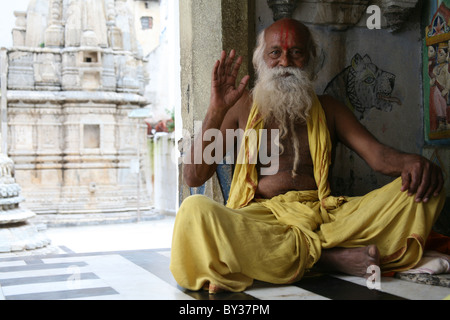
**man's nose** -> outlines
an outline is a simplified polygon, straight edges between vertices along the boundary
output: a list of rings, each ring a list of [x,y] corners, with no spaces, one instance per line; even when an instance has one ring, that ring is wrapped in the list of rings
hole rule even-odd
[[[288,53],[287,52],[283,52],[280,57],[279,62],[279,66],[285,67],[289,67],[292,66],[291,63],[291,61]]]

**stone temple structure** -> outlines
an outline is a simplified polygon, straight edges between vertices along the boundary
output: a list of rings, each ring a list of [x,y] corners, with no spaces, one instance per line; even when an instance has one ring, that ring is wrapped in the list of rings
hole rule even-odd
[[[143,96],[145,84],[144,63],[134,32],[134,19],[128,8],[126,0],[30,0],[27,12],[16,12],[16,25],[12,32],[14,47],[6,49],[7,87],[1,95],[7,97],[6,120],[8,129],[3,131],[2,141],[9,157],[15,162],[15,179],[22,188],[27,207],[38,214],[86,214],[132,212],[139,208],[144,212],[152,206],[149,173],[145,170],[147,162],[146,128],[128,116],[132,110],[146,107],[148,103]]]

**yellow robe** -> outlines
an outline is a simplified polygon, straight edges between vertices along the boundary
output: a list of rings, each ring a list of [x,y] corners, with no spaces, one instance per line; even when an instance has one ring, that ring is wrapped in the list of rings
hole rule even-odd
[[[204,196],[198,195],[187,198],[182,204],[177,214],[172,242],[171,271],[180,286],[193,290],[200,290],[205,284],[231,291],[242,291],[253,283],[254,279],[277,284],[288,284],[299,280],[320,258],[322,250],[337,247],[359,247],[376,244],[380,252],[382,271],[401,271],[414,267],[421,258],[426,239],[443,206],[445,198],[444,192],[438,197],[432,198],[427,204],[415,202],[413,197],[401,192],[401,178],[362,197],[331,197],[328,179],[328,170],[331,163],[331,143],[324,112],[316,96],[308,123],[308,135],[311,155],[314,166],[314,174],[318,190],[294,191],[268,199],[254,199],[258,178],[255,165],[250,160],[259,149],[260,135],[244,135],[234,174],[227,206],[222,205]],[[264,123],[254,105],[245,130],[260,130],[264,128]]]

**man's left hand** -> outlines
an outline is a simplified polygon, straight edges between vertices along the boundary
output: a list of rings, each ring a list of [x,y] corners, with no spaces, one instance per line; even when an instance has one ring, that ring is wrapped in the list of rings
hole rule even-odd
[[[428,202],[432,196],[438,196],[443,189],[444,181],[441,168],[432,162],[418,155],[407,155],[403,171],[401,175],[402,179],[402,192],[408,191],[408,195],[413,196],[415,193],[415,202]]]

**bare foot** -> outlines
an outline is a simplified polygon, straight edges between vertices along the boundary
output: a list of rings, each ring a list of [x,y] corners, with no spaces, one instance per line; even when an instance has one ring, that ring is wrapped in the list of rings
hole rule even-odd
[[[319,267],[329,271],[337,271],[351,275],[363,277],[367,276],[367,270],[369,266],[374,265],[379,266],[379,251],[375,245],[370,245],[366,247],[352,248],[335,248],[323,250],[322,255],[317,265]]]
[[[202,288],[205,291],[209,291],[209,294],[216,294],[224,292],[226,292],[226,290],[216,285],[212,284],[208,281],[209,282],[205,282]]]

